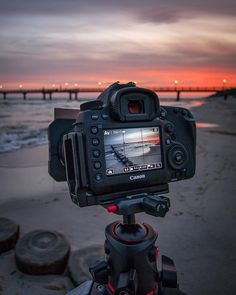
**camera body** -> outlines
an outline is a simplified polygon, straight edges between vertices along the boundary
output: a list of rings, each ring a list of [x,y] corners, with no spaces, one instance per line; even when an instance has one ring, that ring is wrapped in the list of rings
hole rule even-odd
[[[81,207],[100,204],[105,205],[113,203],[115,200],[142,193],[168,193],[168,183],[193,177],[195,170],[196,140],[196,128],[195,121],[190,111],[184,108],[165,106],[160,106],[156,93],[150,90],[136,87],[133,83],[124,84],[114,83],[101,94],[96,100],[82,104],[79,110],[66,118],[57,118],[49,127],[49,172],[52,177],[59,181],[67,180],[72,200]]]

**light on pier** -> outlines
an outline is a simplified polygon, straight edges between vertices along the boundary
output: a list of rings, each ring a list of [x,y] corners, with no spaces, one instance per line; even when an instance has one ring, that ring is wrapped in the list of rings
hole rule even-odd
[[[226,79],[223,79],[222,83],[223,81],[223,91],[225,89],[225,85],[227,81]]]

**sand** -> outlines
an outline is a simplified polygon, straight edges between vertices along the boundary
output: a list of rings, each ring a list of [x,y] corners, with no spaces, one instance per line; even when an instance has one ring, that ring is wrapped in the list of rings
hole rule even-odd
[[[193,111],[199,126],[197,134],[197,171],[193,179],[170,184],[171,209],[164,219],[151,217],[145,214],[138,214],[137,219],[151,224],[159,233],[158,243],[161,253],[174,259],[178,272],[178,277],[181,290],[190,295],[223,295],[230,295],[235,294],[236,286],[235,276],[236,272],[236,179],[236,98],[230,98],[226,101],[219,97],[206,99],[204,105],[196,107]],[[96,206],[81,209],[72,203],[69,196],[66,184],[54,182],[49,176],[47,172],[48,146],[40,146],[35,148],[27,149],[0,155],[0,185],[1,189],[0,204],[0,216],[11,218],[20,224],[21,235],[35,229],[52,229],[63,233],[71,244],[72,249],[79,249],[91,245],[103,243],[105,224],[120,218],[106,212],[103,208]],[[0,294],[5,295],[23,294],[46,295],[63,294],[72,287],[66,276],[40,277],[26,276],[17,271],[14,263],[13,251],[0,256]],[[44,287],[54,283],[62,287],[52,289]]]

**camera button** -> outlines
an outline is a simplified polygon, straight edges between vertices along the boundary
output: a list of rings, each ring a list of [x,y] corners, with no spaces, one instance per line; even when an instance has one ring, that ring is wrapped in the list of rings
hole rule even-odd
[[[91,117],[92,120],[98,120],[98,115],[96,114],[92,114]]]
[[[188,114],[188,111],[185,109],[182,110],[182,115],[185,116],[189,115]]]
[[[97,161],[96,162],[95,161],[93,165],[95,169],[100,169],[102,165],[101,166],[101,162]]]
[[[100,155],[101,154],[99,150],[95,149],[97,150],[93,150],[93,156],[96,158],[98,158]]]
[[[182,151],[177,151],[174,156],[174,161],[175,159],[176,164],[181,164],[182,163],[184,159],[184,155]]]
[[[102,118],[105,120],[109,119],[108,118],[108,115],[106,114],[102,114]]]
[[[169,133],[172,133],[174,131],[174,127],[173,124],[169,123],[168,122],[165,126],[165,131]]]
[[[172,147],[171,147],[168,152],[168,161],[172,169],[177,170],[183,169],[185,164],[188,159],[188,155],[186,149],[181,145],[176,145]]]
[[[92,126],[94,127],[90,127],[92,128],[90,129],[92,134],[97,134],[98,132],[98,128],[96,126]]]
[[[100,174],[96,174],[95,177],[96,182],[97,181],[101,181],[102,179],[102,175]]]
[[[165,110],[163,109],[162,108],[160,115],[162,118],[166,118],[167,114]]]
[[[92,141],[92,145],[96,146],[99,145],[100,142],[98,138],[93,138]]]
[[[167,144],[165,145],[170,145],[171,143],[171,139],[169,138],[167,138],[165,142]]]
[[[173,112],[177,114],[179,112],[179,108],[175,107],[173,110]]]

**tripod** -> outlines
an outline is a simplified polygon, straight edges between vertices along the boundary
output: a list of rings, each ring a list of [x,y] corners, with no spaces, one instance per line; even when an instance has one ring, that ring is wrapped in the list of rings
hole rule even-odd
[[[165,288],[178,288],[176,270],[173,260],[166,256],[161,256],[162,266],[162,270],[158,272],[156,261],[159,253],[155,243],[158,235],[150,225],[143,223],[135,223],[135,213],[143,212],[158,217],[164,217],[170,207],[170,202],[168,198],[154,194],[141,194],[127,197],[111,205],[106,206],[107,211],[118,214],[123,216],[123,222],[117,221],[107,226],[105,232],[106,239],[104,244],[105,256],[105,260],[101,261],[90,267],[90,272],[94,281],[87,281],[66,295],[160,295],[164,294]]]

